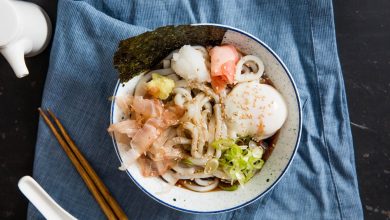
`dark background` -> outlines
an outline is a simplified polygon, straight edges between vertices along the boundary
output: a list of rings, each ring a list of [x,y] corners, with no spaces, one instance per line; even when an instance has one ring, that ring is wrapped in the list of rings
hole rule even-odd
[[[335,0],[334,4],[337,39],[340,59],[343,71],[347,94],[355,149],[355,154],[361,197],[366,219],[390,219],[390,75],[390,0]],[[40,105],[42,92],[49,61],[50,46],[43,53],[33,58],[27,58],[27,65],[30,71],[30,75],[22,79],[17,79],[6,61],[0,55],[0,219],[26,219],[27,201],[18,190],[17,182],[23,175],[31,175],[32,171],[38,118],[37,109]],[[46,10],[55,25],[56,1],[35,0],[34,2],[41,6]]]

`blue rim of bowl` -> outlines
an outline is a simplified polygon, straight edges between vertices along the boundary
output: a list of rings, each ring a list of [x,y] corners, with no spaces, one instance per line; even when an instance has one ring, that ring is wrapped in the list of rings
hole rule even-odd
[[[276,58],[283,68],[287,74],[293,87],[296,97],[299,110],[299,125],[298,136],[295,144],[295,148],[293,153],[286,166],[278,178],[263,192],[252,199],[246,202],[231,208],[215,211],[197,211],[180,208],[165,202],[161,200],[156,197],[151,193],[144,188],[132,176],[128,170],[125,171],[135,184],[145,193],[150,197],[156,201],[170,208],[184,212],[188,213],[197,214],[215,214],[227,212],[236,210],[244,207],[254,202],[262,197],[275,187],[275,185],[279,182],[286,172],[290,166],[296,154],[299,144],[301,136],[302,124],[302,112],[299,93],[298,92],[297,87],[293,79],[291,74],[284,63],[279,57],[269,46],[253,35],[239,29],[230,26],[218,24],[208,23],[200,23],[198,24],[190,24],[196,26],[213,26],[220,27],[237,32],[246,36],[250,38],[260,44],[265,48]],[[112,137],[113,144],[117,155],[121,163],[123,162],[121,157],[119,153],[118,147],[114,135]],[[111,104],[110,119],[110,123],[113,124],[113,115],[115,103],[115,99],[113,99]],[[120,84],[119,79],[115,87],[114,96],[116,95]]]

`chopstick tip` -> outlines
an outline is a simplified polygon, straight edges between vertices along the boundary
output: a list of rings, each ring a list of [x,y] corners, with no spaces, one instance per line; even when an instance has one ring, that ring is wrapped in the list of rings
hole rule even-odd
[[[53,119],[57,119],[53,112],[48,108],[47,107],[47,111],[49,114]]]
[[[47,116],[44,110],[42,110],[39,106],[38,111],[41,117],[44,117],[42,118],[46,120],[47,118]]]
[[[45,113],[44,114],[44,110],[41,109],[43,108],[39,107],[38,110],[38,111],[40,115],[44,115]]]

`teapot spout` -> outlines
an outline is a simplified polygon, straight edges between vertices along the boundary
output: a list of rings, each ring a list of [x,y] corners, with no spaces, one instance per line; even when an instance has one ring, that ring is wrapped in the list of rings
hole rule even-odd
[[[14,71],[17,77],[20,78],[27,76],[29,72],[26,65],[24,57],[25,53],[31,50],[31,44],[28,43],[28,41],[22,40],[17,42],[16,42],[6,46],[0,49],[0,53],[3,55],[10,65]]]

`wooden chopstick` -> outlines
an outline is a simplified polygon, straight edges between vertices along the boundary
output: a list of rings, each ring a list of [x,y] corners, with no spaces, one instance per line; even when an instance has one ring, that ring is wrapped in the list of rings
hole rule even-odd
[[[54,114],[48,109],[48,112],[54,121],[57,125],[66,141],[71,149],[86,171],[92,179],[97,187],[100,191],[100,192],[111,207],[114,212],[118,217],[120,219],[127,219],[126,215],[117,202],[112,196],[105,185],[86,159],[79,150],[75,144],[66,131],[62,124]]]
[[[64,128],[60,122],[51,111],[48,111],[50,116],[51,116],[59,128],[61,133],[64,137],[61,136],[54,125],[51,121],[48,116],[43,110],[38,108],[40,114],[55,136],[63,149],[82,178],[93,196],[98,203],[104,213],[108,219],[127,219],[126,215],[115,200],[110,194],[107,188],[82,154],[66,132]]]

